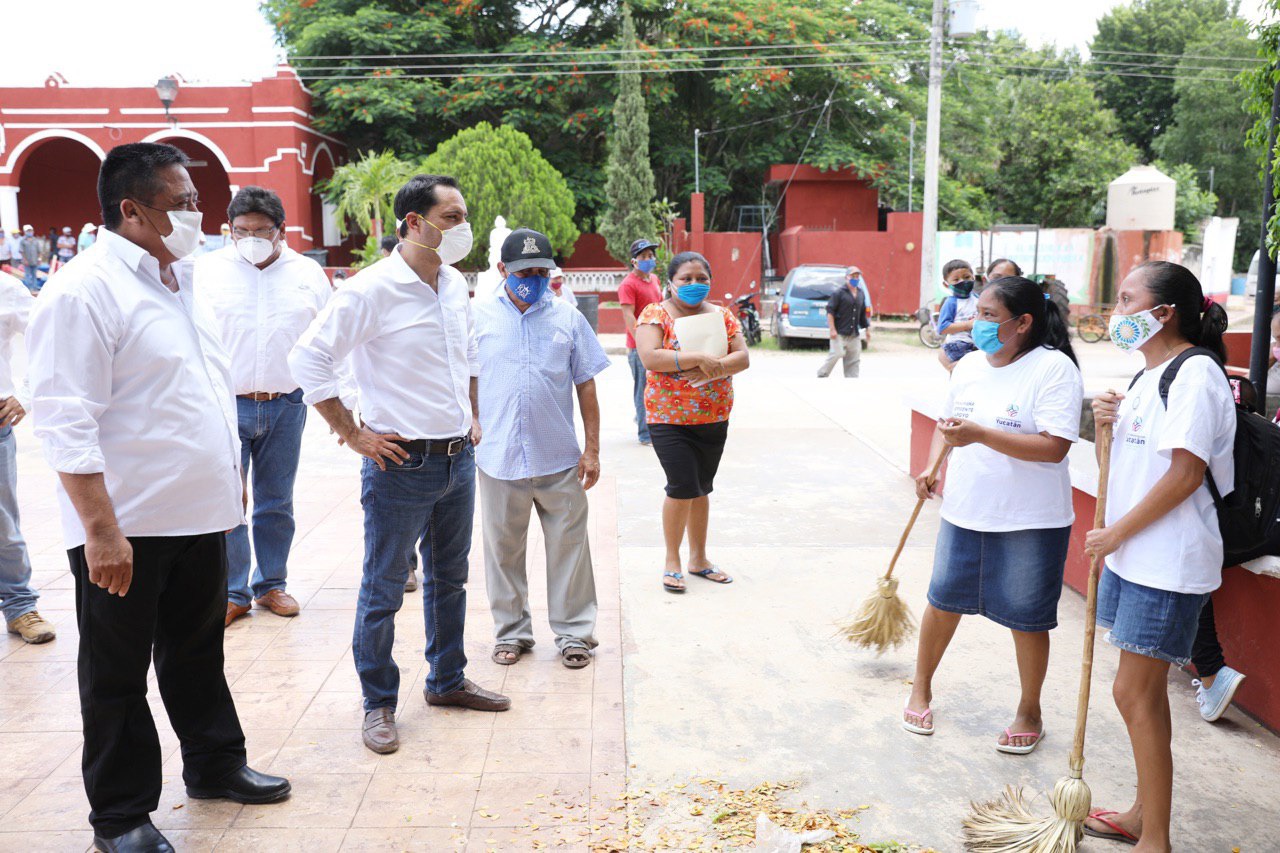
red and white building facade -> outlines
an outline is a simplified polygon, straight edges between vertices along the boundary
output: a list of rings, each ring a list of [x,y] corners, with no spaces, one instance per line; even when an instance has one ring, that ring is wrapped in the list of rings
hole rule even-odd
[[[259,185],[277,192],[285,203],[288,245],[297,250],[328,249],[330,264],[345,264],[350,256],[350,241],[341,238],[332,211],[312,189],[347,158],[344,144],[312,127],[311,96],[290,66],[281,65],[273,76],[241,84],[179,83],[178,95],[167,112],[154,87],[104,87],[72,85],[56,74],[41,87],[0,87],[0,226],[8,233],[30,223],[38,234],[69,225],[77,235],[85,223],[102,224],[95,188],[99,166],[109,148],[128,142],[165,142],[177,146],[192,158],[190,172],[200,194],[205,233],[217,234],[232,194],[242,186]]]

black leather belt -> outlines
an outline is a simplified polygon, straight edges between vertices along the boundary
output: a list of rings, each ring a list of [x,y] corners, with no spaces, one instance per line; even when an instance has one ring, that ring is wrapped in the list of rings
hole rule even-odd
[[[394,442],[411,453],[421,455],[432,454],[445,454],[449,456],[457,455],[463,451],[469,438],[465,436],[447,439],[417,439],[406,441]]]

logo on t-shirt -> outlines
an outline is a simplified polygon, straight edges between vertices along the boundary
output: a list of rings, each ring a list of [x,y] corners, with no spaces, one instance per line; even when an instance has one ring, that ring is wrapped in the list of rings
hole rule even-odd
[[[1131,427],[1131,432],[1135,433],[1140,432],[1143,426],[1143,421],[1141,417],[1135,417],[1132,422]]]
[[[1021,429],[1022,425],[1021,421],[1017,419],[1020,409],[1016,403],[1010,403],[1005,410],[1008,418],[996,418],[997,425],[1007,427],[1013,429]]]

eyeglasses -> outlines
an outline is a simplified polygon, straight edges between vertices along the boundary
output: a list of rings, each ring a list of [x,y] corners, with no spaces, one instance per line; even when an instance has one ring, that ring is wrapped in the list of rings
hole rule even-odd
[[[252,237],[269,241],[274,239],[278,233],[279,229],[275,227],[253,230],[237,227],[232,229],[232,233],[235,238],[239,239]]]

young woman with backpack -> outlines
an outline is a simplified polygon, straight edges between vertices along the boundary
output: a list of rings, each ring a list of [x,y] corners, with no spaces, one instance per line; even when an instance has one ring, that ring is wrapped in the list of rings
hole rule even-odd
[[[1127,811],[1094,810],[1084,828],[1088,835],[1136,844],[1139,850],[1169,851],[1173,770],[1167,678],[1170,664],[1182,666],[1190,660],[1202,606],[1221,581],[1223,546],[1215,503],[1205,480],[1208,473],[1222,495],[1231,492],[1235,483],[1233,453],[1237,417],[1232,393],[1220,364],[1200,353],[1182,361],[1164,400],[1159,386],[1166,369],[1181,353],[1197,345],[1226,360],[1222,337],[1228,323],[1223,307],[1205,299],[1199,282],[1185,266],[1153,261],[1138,267],[1122,281],[1110,329],[1112,340],[1123,350],[1141,352],[1147,367],[1124,394],[1109,391],[1092,401],[1097,425],[1114,425],[1105,527],[1088,532],[1085,550],[1106,562],[1098,587],[1098,624],[1109,629],[1107,640],[1122,651],[1112,694],[1129,732],[1137,770],[1137,799]]]
[[[902,728],[919,735],[933,735],[932,680],[963,614],[979,614],[1011,630],[1021,693],[1014,719],[994,743],[998,751],[1020,755],[1032,752],[1044,736],[1040,698],[1049,660],[1049,631],[1057,625],[1057,612],[1074,513],[1066,452],[1078,438],[1083,390],[1063,315],[1035,283],[1016,276],[989,282],[978,301],[972,332],[978,351],[959,359],[951,376],[945,409],[935,432],[927,472],[947,446],[952,446],[928,602],[921,623],[915,678],[903,715]],[[924,499],[934,495],[925,473],[916,479],[917,496]]]

